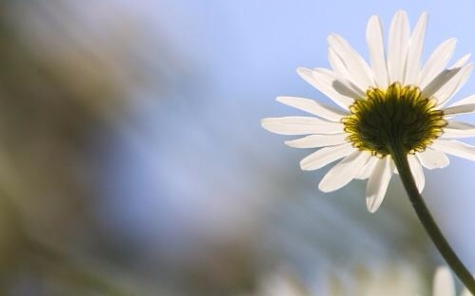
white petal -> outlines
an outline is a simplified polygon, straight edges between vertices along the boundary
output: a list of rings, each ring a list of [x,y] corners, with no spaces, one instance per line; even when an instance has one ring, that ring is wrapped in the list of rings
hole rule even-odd
[[[376,212],[380,206],[383,200],[387,190],[394,168],[392,160],[390,156],[386,156],[386,157],[382,159],[378,159],[376,165],[373,170],[367,184],[366,198],[366,202],[368,210],[372,213]]]
[[[430,170],[438,168],[443,168],[449,165],[450,162],[447,156],[444,152],[438,151],[429,148],[424,151],[425,152],[417,153],[416,155],[423,166]]]
[[[450,69],[462,67],[467,63],[471,56],[471,54],[467,54],[463,56],[458,60],[451,66],[448,68]]]
[[[388,45],[388,67],[390,82],[403,81],[404,77],[404,71],[407,53],[407,50],[410,32],[409,25],[406,13],[403,11],[398,11],[395,15],[393,19],[390,27]]]
[[[409,165],[415,181],[417,187],[420,193],[424,189],[425,185],[425,178],[423,170],[421,165],[418,160],[416,156],[412,155],[408,155],[408,159]]]
[[[469,123],[451,120],[449,120],[447,126],[443,130],[448,129],[464,131],[471,131],[475,129],[475,125],[469,124]]]
[[[420,17],[415,27],[410,39],[408,51],[407,56],[406,67],[405,72],[406,70],[404,81],[406,85],[415,84],[417,83],[417,81],[420,69],[420,62],[423,46],[424,37],[427,24],[427,13],[424,12]]]
[[[321,168],[334,161],[342,158],[348,155],[355,150],[349,143],[345,143],[337,146],[323,148],[309,155],[300,161],[300,166],[302,170],[316,170]]]
[[[334,122],[329,122],[313,117],[290,116],[288,117],[266,118],[261,121],[261,126],[265,129],[271,132],[283,135],[294,135],[317,134],[332,134],[339,133],[343,132],[343,124]]]
[[[457,139],[470,138],[475,137],[475,135],[472,131],[472,133],[466,132],[461,132],[458,130],[445,130],[441,137],[439,138],[448,140]]]
[[[456,39],[449,39],[444,42],[437,47],[428,59],[420,73],[418,85],[423,88],[439,74],[445,67],[447,63],[452,56],[456,43]]]
[[[348,113],[341,112],[332,108],[321,104],[314,100],[302,98],[294,97],[277,97],[277,101],[300,110],[301,110],[328,120],[331,121],[339,122],[344,115],[345,117]]]
[[[449,121],[447,126],[444,128],[444,132],[442,136],[445,138],[458,138],[471,137],[475,136],[475,126],[471,124],[463,122],[456,121],[450,120],[452,121]]]
[[[445,116],[450,115],[457,115],[473,113],[475,112],[475,103],[473,103],[471,104],[459,105],[453,106],[443,109],[442,110]]]
[[[329,50],[329,61],[334,71],[335,80],[332,85],[336,91],[345,96],[353,98],[359,98],[364,97],[365,93],[365,89],[361,88],[355,84],[354,80],[347,67],[341,57],[336,54],[334,49],[330,47]]]
[[[470,138],[475,137],[475,136],[472,132],[472,134],[466,133],[454,132],[450,131],[446,131],[441,137],[441,139],[451,140],[454,139],[459,139]]]
[[[319,189],[324,192],[330,192],[339,189],[349,183],[358,173],[361,168],[367,160],[371,156],[369,153],[356,150],[341,161],[330,170],[323,178],[319,184]]]
[[[475,104],[475,95],[471,95],[456,102],[449,106],[450,107],[458,106],[463,105],[471,104]]]
[[[330,64],[336,75],[340,77],[344,78],[347,80],[351,80],[351,75],[348,70],[347,67],[341,58],[338,56],[333,48],[329,47],[328,52],[328,57]]]
[[[374,85],[374,81],[371,70],[365,61],[349,44],[345,39],[338,35],[333,34],[328,37],[328,41],[330,46],[341,59],[346,66],[351,77],[350,81],[354,83],[361,89],[365,90]]]
[[[459,141],[453,140],[448,140],[438,139],[432,143],[431,148],[437,150],[459,157],[475,161],[475,147]]]
[[[370,157],[363,167],[361,169],[357,175],[356,178],[361,180],[368,179],[370,176],[379,158],[377,157]]]
[[[465,66],[451,79],[443,86],[433,95],[438,101],[438,106],[439,108],[447,103],[452,96],[466,83],[473,69],[473,63]],[[461,69],[459,68],[453,68],[452,70]]]
[[[346,143],[346,139],[348,135],[345,133],[340,134],[328,135],[313,135],[307,136],[303,138],[298,139],[289,141],[285,141],[285,144],[291,147],[296,148],[316,148],[320,147],[331,146]]]
[[[441,88],[452,80],[461,69],[462,68],[456,68],[454,69],[448,69],[444,70],[437,75],[426,87],[422,89],[422,97],[430,97],[436,94]]]
[[[297,73],[306,81],[331,99],[338,105],[344,109],[348,111],[348,107],[355,101],[352,98],[344,96],[339,93],[334,89],[333,84],[336,78],[334,76],[332,72],[326,69],[319,69],[313,70],[301,67],[297,69]]]
[[[455,286],[452,275],[451,276],[450,270],[446,267],[439,267],[436,271],[434,278],[433,287],[433,296],[455,296]]]
[[[375,15],[369,18],[366,34],[366,39],[368,46],[370,57],[371,63],[371,67],[374,74],[374,78],[376,83],[380,88],[385,89],[389,84],[387,67],[384,46],[383,41],[383,37],[382,26],[380,21],[379,16]]]
[[[333,86],[335,90],[339,93],[344,96],[353,97],[351,98],[359,99],[365,97],[365,92],[357,87],[357,86],[349,81],[342,78],[339,78],[333,82]]]

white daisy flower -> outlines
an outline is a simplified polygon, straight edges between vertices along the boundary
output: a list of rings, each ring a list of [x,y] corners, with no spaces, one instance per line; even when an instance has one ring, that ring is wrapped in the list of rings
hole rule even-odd
[[[314,69],[300,68],[296,71],[305,80],[331,99],[339,108],[330,107],[309,99],[294,97],[278,97],[277,101],[308,113],[314,116],[295,116],[263,119],[261,123],[266,130],[282,135],[306,135],[301,138],[285,142],[289,147],[302,148],[321,148],[300,161],[301,170],[316,170],[342,158],[324,177],[319,184],[320,191],[329,192],[339,189],[354,179],[368,179],[366,196],[367,206],[370,212],[375,212],[381,205],[393,172],[397,171],[391,155],[391,149],[395,143],[405,148],[411,170],[420,193],[424,189],[425,179],[422,167],[429,169],[442,168],[449,164],[448,154],[475,161],[475,147],[454,139],[475,136],[475,126],[452,119],[461,114],[475,113],[475,94],[448,106],[448,102],[467,80],[473,68],[472,64],[467,63],[471,55],[465,55],[453,64],[447,65],[454,51],[456,39],[449,39],[438,46],[422,66],[421,59],[423,42],[427,21],[427,13],[422,13],[411,34],[406,12],[397,11],[390,26],[387,51],[384,46],[382,28],[379,16],[372,16],[368,22],[366,34],[370,58],[370,65],[339,35],[333,34],[328,37],[329,47],[328,56],[332,69],[318,68]]]

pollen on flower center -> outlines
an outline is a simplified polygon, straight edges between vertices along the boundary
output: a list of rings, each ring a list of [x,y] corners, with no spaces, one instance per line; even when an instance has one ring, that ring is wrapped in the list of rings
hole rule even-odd
[[[367,90],[365,98],[355,101],[350,107],[351,114],[342,119],[345,132],[349,134],[347,140],[351,142],[355,148],[364,151],[368,151],[375,155],[382,157],[390,154],[389,146],[396,141],[405,148],[407,153],[421,152],[443,133],[443,128],[448,124],[443,118],[443,112],[434,108],[437,102],[434,98],[423,98],[421,91],[417,86],[402,86],[398,83],[394,83],[385,90],[374,88]]]

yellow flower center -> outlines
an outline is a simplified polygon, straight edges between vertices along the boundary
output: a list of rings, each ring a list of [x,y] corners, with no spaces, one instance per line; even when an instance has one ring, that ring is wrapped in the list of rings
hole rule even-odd
[[[437,102],[434,98],[423,98],[421,91],[417,86],[402,86],[398,83],[393,83],[384,91],[377,88],[371,88],[366,93],[366,97],[355,101],[350,107],[350,114],[342,119],[345,132],[350,135],[346,138],[356,148],[363,151],[367,151],[376,156],[383,157],[390,154],[390,148],[395,142],[404,147],[407,153],[421,152],[443,133],[443,129],[447,124],[442,111],[434,109]]]

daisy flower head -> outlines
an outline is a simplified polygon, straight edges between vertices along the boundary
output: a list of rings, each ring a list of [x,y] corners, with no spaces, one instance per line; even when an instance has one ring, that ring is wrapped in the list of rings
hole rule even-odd
[[[449,163],[448,154],[475,161],[475,148],[456,139],[475,136],[475,126],[454,119],[460,114],[475,113],[475,94],[452,104],[447,104],[468,79],[473,67],[468,61],[471,55],[463,56],[453,64],[449,63],[455,48],[456,39],[449,39],[438,46],[423,64],[421,58],[428,14],[422,14],[411,32],[406,12],[398,11],[391,22],[387,44],[385,48],[381,22],[378,16],[372,16],[368,21],[366,36],[370,60],[368,64],[341,36],[333,34],[328,37],[328,58],[332,69],[318,68],[314,69],[300,68],[296,71],[306,81],[331,99],[338,107],[327,106],[310,99],[294,97],[278,97],[277,101],[305,112],[313,116],[294,116],[262,119],[261,123],[263,128],[273,133],[303,137],[285,142],[288,146],[298,148],[320,148],[300,161],[301,170],[314,170],[319,169],[335,161],[340,160],[323,178],[318,187],[324,192],[331,192],[344,186],[354,179],[367,179],[366,201],[369,212],[374,212],[379,208],[386,193],[392,174],[397,172],[393,158],[394,149],[399,147],[407,155],[409,166],[419,191],[423,190],[425,183],[423,168],[433,169],[446,167]]]

